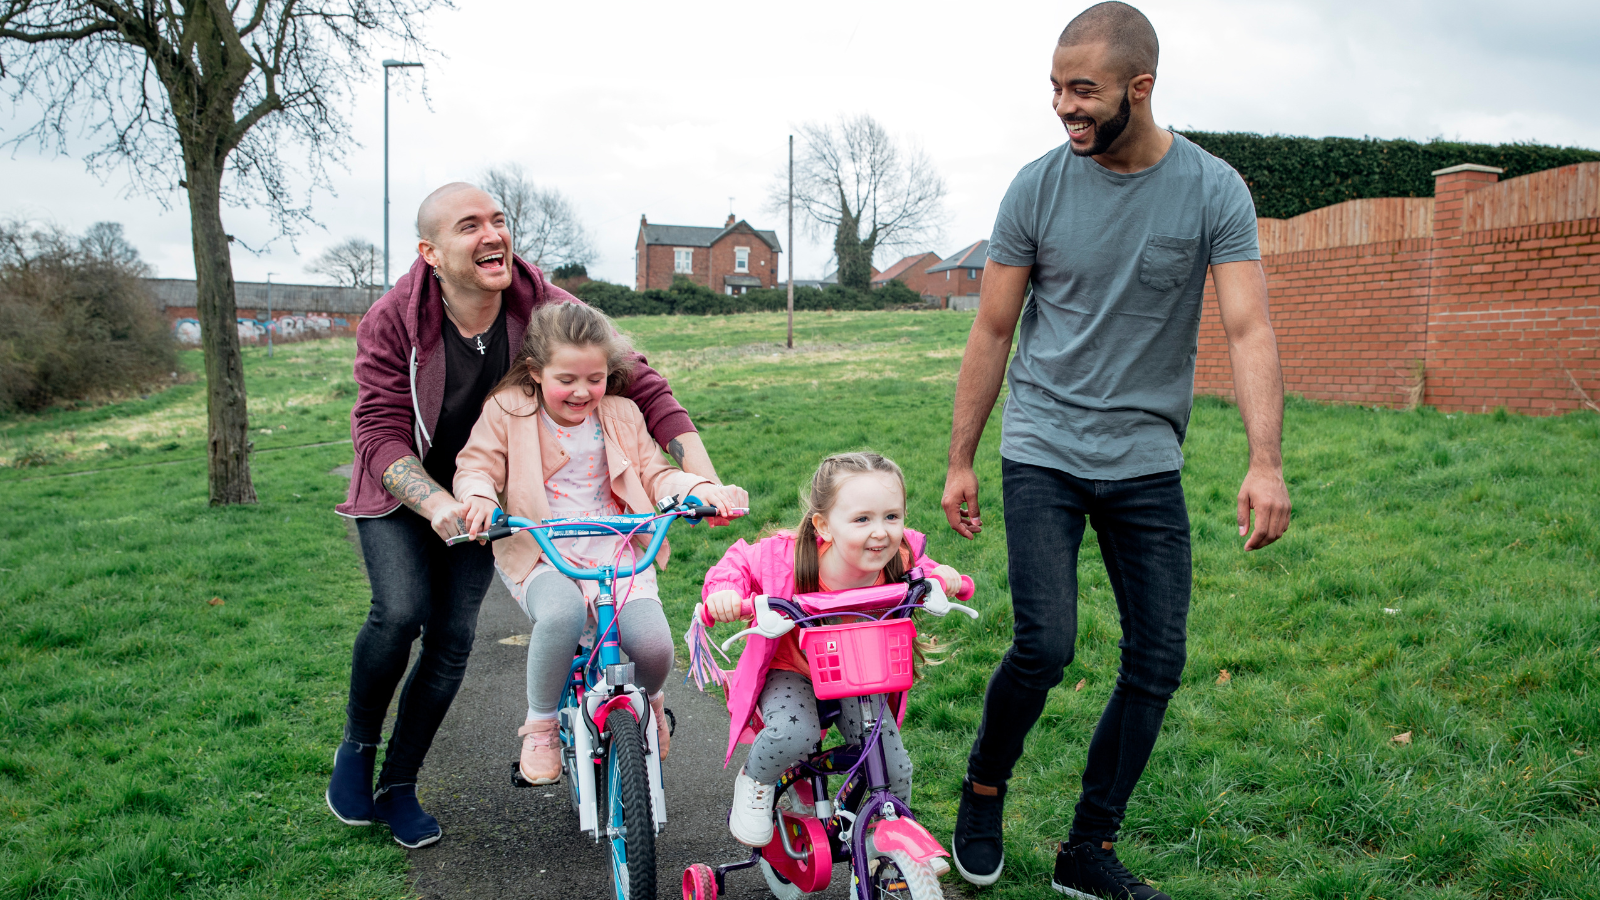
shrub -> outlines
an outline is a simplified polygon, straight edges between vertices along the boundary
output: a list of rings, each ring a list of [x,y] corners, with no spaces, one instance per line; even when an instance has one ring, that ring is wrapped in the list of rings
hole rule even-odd
[[[0,223],[0,411],[36,411],[56,402],[137,390],[166,378],[177,368],[176,347],[172,334],[141,279],[149,273],[116,224],[99,223],[82,239],[57,229]]]
[[[591,281],[573,288],[573,294],[613,316],[646,315],[712,315],[785,310],[787,306],[787,288],[758,289],[737,295],[720,294],[683,277],[678,277],[671,288],[636,292],[622,285],[599,281]],[[922,305],[922,297],[899,281],[892,281],[886,286],[868,291],[858,291],[831,284],[825,288],[800,287],[795,290],[795,309],[800,310],[849,310],[886,309]]]
[[[1525,143],[1494,145],[1435,140],[1427,142],[1365,138],[1316,138],[1258,134],[1184,131],[1182,135],[1234,167],[1249,185],[1259,217],[1286,218],[1351,199],[1383,197],[1432,197],[1434,186],[1433,171],[1465,162],[1505,168],[1502,180],[1575,163],[1600,160],[1600,151]]]

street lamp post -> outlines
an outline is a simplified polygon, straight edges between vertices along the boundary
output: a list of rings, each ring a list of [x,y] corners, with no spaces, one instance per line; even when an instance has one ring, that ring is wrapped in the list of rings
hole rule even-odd
[[[273,355],[273,332],[275,328],[272,312],[272,296],[271,289],[272,285],[271,278],[276,273],[268,272],[266,286],[267,329],[268,345],[268,352],[269,360]]]
[[[384,245],[383,284],[385,292],[389,289],[390,258],[389,185],[389,72],[391,68],[422,67],[422,63],[401,61],[392,59],[384,59],[382,63],[384,79],[384,194],[383,213]]]

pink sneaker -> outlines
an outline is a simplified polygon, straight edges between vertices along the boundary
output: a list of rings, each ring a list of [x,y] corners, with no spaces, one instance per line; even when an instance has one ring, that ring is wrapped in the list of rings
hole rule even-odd
[[[560,747],[557,718],[539,720],[529,719],[517,732],[523,739],[518,769],[524,780],[533,785],[551,784],[559,781],[561,773]]]
[[[659,758],[664,761],[668,756],[671,740],[668,720],[665,713],[664,702],[664,694],[649,700],[655,722],[657,726],[659,750]]]

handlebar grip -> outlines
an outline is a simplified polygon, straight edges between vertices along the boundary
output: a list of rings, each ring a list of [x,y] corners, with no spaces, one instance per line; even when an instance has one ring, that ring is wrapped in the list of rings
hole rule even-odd
[[[696,605],[696,613],[705,627],[711,627],[716,624],[709,609],[703,602]],[[741,619],[747,620],[754,616],[755,610],[753,601],[747,597],[741,599],[739,614]]]
[[[968,575],[962,574],[959,588],[955,594],[955,599],[963,601],[970,600],[975,593],[975,584],[972,578]]]
[[[687,517],[694,519],[714,517],[719,514],[716,507],[701,505],[688,508],[687,513]]]

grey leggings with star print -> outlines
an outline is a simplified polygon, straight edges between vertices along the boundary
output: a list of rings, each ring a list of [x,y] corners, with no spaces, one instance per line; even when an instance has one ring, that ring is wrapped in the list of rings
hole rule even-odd
[[[765,726],[753,742],[745,767],[745,774],[764,784],[775,784],[784,771],[808,755],[817,744],[820,731],[817,702],[810,680],[804,676],[787,670],[770,669],[758,701]],[[893,714],[887,710],[879,733],[886,753],[891,792],[910,802],[912,782],[912,767]],[[837,724],[846,739],[853,742],[861,740],[862,722],[860,704],[850,697],[841,700],[841,714]]]

